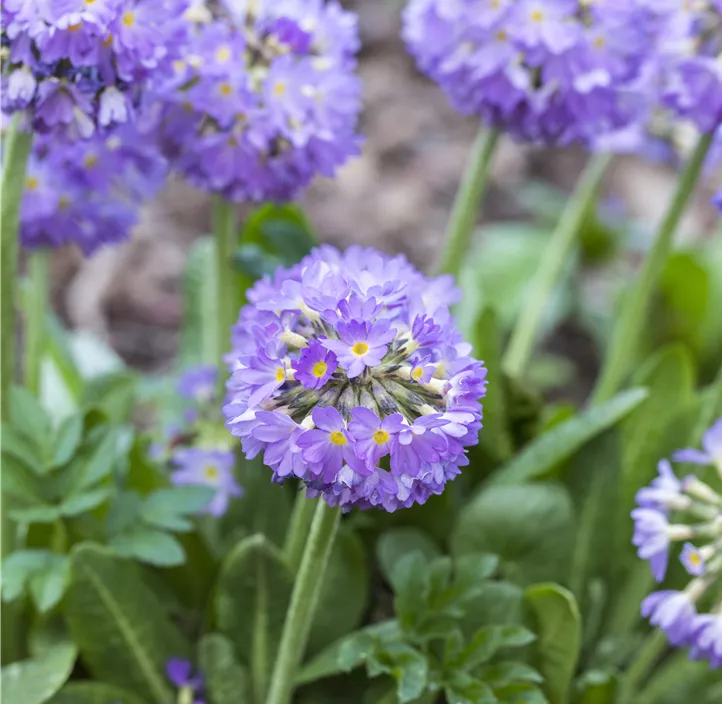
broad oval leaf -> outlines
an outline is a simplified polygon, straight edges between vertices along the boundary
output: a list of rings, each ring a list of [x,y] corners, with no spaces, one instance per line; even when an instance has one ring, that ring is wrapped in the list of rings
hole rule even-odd
[[[109,684],[98,682],[72,682],[67,685],[50,700],[47,704],[147,704],[147,700],[142,699],[133,693]]]
[[[185,553],[181,545],[175,537],[159,530],[149,529],[141,527],[136,530],[116,536],[110,541],[110,545],[117,554],[125,557],[134,558],[149,564],[166,567],[181,565],[185,560]]]
[[[429,561],[442,554],[435,542],[421,528],[411,527],[400,527],[387,530],[380,537],[376,546],[376,554],[379,567],[387,582],[391,583],[391,576],[396,564],[405,556],[418,551]]]
[[[576,601],[571,592],[555,584],[540,584],[528,588],[525,593],[525,600],[535,615],[538,637],[536,649],[538,659],[537,668],[544,677],[543,688],[551,704],[566,704],[579,657],[581,644],[581,619]]]
[[[13,663],[2,668],[0,684],[3,704],[43,704],[64,685],[72,671],[77,655],[77,649],[74,643],[61,643],[47,650],[36,658]]]
[[[142,580],[135,565],[114,557],[106,551],[94,545],[82,544],[73,551],[71,558],[71,582],[65,601],[65,615],[72,635],[79,648],[81,658],[94,677],[105,682],[127,689],[152,702],[164,704],[172,700],[172,690],[165,676],[165,663],[172,657],[190,658],[190,646],[167,616],[164,605]]]
[[[555,467],[571,456],[590,440],[614,425],[628,414],[649,395],[646,389],[637,388],[622,392],[610,400],[598,406],[592,406],[576,416],[555,426],[531,442],[513,459],[492,476],[487,485],[516,484],[537,478],[547,477]]]
[[[247,673],[236,659],[232,641],[220,634],[214,633],[204,636],[199,645],[199,668],[203,672],[205,689],[212,704],[250,704]]]
[[[507,579],[525,584],[556,578],[567,571],[569,558],[573,547],[574,527],[572,502],[566,488],[550,484],[529,484],[518,486],[493,486],[484,490],[462,509],[452,535],[452,550],[457,555],[482,552],[498,555],[501,560],[501,572]]]

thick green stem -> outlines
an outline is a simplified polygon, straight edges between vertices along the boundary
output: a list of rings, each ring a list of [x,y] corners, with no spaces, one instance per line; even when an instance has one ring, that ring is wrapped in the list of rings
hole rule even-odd
[[[600,185],[611,159],[608,154],[600,154],[591,158],[555,229],[545,250],[543,258],[528,289],[523,306],[512,333],[510,341],[503,360],[503,367],[510,376],[520,377],[524,372],[535,344],[542,318],[551,295],[567,262],[577,236],[589,212],[594,205]]]
[[[9,398],[8,391],[15,377],[16,313],[16,294],[18,259],[18,237],[20,209],[25,185],[25,177],[28,160],[32,146],[33,134],[18,131],[19,115],[16,115],[5,139],[3,159],[4,167],[2,176],[1,215],[0,235],[1,239],[1,264],[2,270],[0,278],[1,299],[2,351],[1,363],[2,417],[5,421],[9,415]]]
[[[236,213],[234,204],[216,195],[213,202],[213,228],[215,236],[217,295],[217,307],[218,311],[216,353],[216,358],[220,368],[219,381],[221,395],[224,395],[226,377],[223,357],[230,348],[230,330],[235,321],[237,312],[235,305],[237,298],[237,293],[235,289],[235,278],[232,266],[232,261],[236,237]]]
[[[265,704],[290,704],[297,672],[302,661],[325,572],[337,530],[340,517],[340,509],[329,507],[325,502],[318,500],[311,529],[294,586],[290,604],[287,612],[277,657],[272,674],[270,691]]]
[[[466,256],[483,195],[488,181],[492,159],[500,135],[496,130],[483,128],[478,135],[469,158],[464,175],[457,194],[445,235],[445,247],[439,269],[441,273],[448,273],[457,277]]]
[[[31,254],[28,261],[28,276],[30,289],[27,293],[27,304],[25,310],[25,353],[24,376],[26,386],[34,395],[39,396],[41,379],[42,362],[45,351],[50,284],[50,251],[42,249]]]
[[[634,360],[639,339],[644,329],[645,317],[650,299],[657,285],[672,246],[675,232],[693,194],[713,139],[713,133],[701,137],[678,182],[677,189],[650,250],[647,254],[641,271],[624,300],[619,316],[614,327],[602,370],[593,393],[593,402],[601,403],[611,398],[623,383]]]
[[[304,547],[306,543],[312,523],[315,509],[315,501],[307,499],[305,488],[299,491],[296,498],[291,519],[283,548],[284,557],[293,574],[297,572],[301,563]]]
[[[647,637],[637,655],[623,676],[620,683],[620,691],[619,704],[630,704],[634,701],[633,696],[639,687],[647,678],[658,660],[664,652],[668,645],[666,634],[661,630],[656,630]]]

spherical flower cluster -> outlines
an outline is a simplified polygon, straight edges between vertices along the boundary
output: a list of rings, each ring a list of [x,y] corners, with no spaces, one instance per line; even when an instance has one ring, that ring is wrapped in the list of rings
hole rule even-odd
[[[55,247],[70,243],[76,244],[88,256],[102,246],[126,240],[137,221],[141,203],[151,198],[161,187],[167,172],[166,161],[159,153],[151,133],[140,131],[136,125],[124,125],[107,136],[97,135],[81,142],[69,143],[55,135],[36,136],[33,152],[29,161],[21,210],[20,231],[22,245],[26,248]]]
[[[405,10],[403,36],[420,69],[441,85],[455,107],[462,113],[479,115],[487,123],[525,141],[544,144],[593,143],[600,134],[618,130],[644,117],[650,101],[648,85],[659,35],[671,10],[670,3],[636,0],[589,2],[572,0],[412,0]]]
[[[153,449],[154,458],[158,460],[168,460],[173,468],[170,478],[173,485],[202,485],[215,489],[215,493],[203,512],[218,518],[226,513],[232,499],[242,498],[244,491],[235,478],[235,455],[221,419],[217,399],[217,386],[218,372],[216,366],[202,365],[189,369],[181,375],[176,389],[179,396],[189,402],[185,409],[180,423],[169,428],[164,444],[156,444]]]
[[[689,645],[692,659],[708,659],[714,667],[722,667],[722,602],[712,605],[708,612],[698,612],[698,607],[722,573],[722,495],[692,474],[679,480],[668,461],[662,460],[659,465],[659,476],[637,494],[637,508],[631,513],[636,525],[633,539],[640,557],[649,561],[655,579],[660,582],[665,578],[671,542],[685,541],[679,558],[692,579],[683,591],[665,590],[650,594],[642,603],[642,615],[650,618],[650,622],[664,630],[671,644],[676,646]],[[715,467],[722,479],[722,417],[706,432],[702,443],[703,449],[686,449],[678,452],[672,457],[677,461]],[[685,519],[681,523],[670,524],[671,511]]]
[[[482,414],[480,399],[485,393],[486,368],[470,356],[471,348],[459,335],[448,309],[460,296],[451,277],[425,278],[403,256],[389,257],[369,248],[351,247],[344,253],[323,245],[291,269],[279,269],[273,277],[264,277],[248,293],[248,300],[233,331],[228,403],[224,409],[230,431],[240,438],[247,458],[261,454],[278,482],[292,475],[306,483],[308,497],[322,496],[331,506],[368,508],[377,507],[390,511],[426,501],[430,495],[441,493],[446,482],[454,478],[467,462],[464,449],[476,443]]]
[[[145,83],[151,75],[166,67],[173,57],[185,27],[179,20],[187,0],[2,0],[2,109],[6,112],[29,110],[33,129],[39,133],[60,132],[72,138],[89,138],[98,128],[102,129],[132,121]]]
[[[329,176],[360,148],[355,126],[360,110],[360,83],[354,72],[359,45],[355,15],[342,10],[338,3],[319,0],[279,0],[260,3],[218,3],[211,10],[200,3],[185,14],[192,26],[190,44],[183,60],[175,61],[175,76],[157,93],[164,104],[162,118],[165,146],[176,167],[196,186],[236,201],[289,200],[317,174]]]

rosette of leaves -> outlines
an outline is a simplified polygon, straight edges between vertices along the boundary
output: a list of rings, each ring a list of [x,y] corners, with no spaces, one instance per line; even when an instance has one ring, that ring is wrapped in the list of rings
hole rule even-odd
[[[212,488],[191,486],[173,487],[147,463],[147,444],[130,426],[111,421],[105,413],[94,409],[70,415],[56,425],[40,403],[25,389],[12,388],[11,419],[2,425],[3,490],[8,518],[26,535],[23,548],[10,553],[3,560],[2,598],[7,603],[28,594],[40,614],[52,610],[64,595],[69,578],[71,548],[81,543],[101,543],[116,554],[156,566],[181,565],[185,560],[184,549],[175,534],[188,532],[194,527],[190,517],[207,504],[213,493]]]
[[[455,559],[446,556],[430,558],[419,549],[395,561],[385,571],[393,589],[395,618],[370,625],[332,645],[309,663],[301,674],[300,682],[306,684],[365,666],[369,678],[385,676],[395,679],[395,692],[389,691],[389,701],[410,702],[435,702],[442,692],[449,704],[478,704],[513,703],[542,704],[547,701],[539,686],[542,681],[540,673],[526,663],[523,648],[535,640],[535,635],[522,625],[511,623],[487,623],[470,631],[471,612],[479,607],[479,599],[491,584],[506,584],[490,580],[498,565],[498,558],[487,554],[474,554]]]

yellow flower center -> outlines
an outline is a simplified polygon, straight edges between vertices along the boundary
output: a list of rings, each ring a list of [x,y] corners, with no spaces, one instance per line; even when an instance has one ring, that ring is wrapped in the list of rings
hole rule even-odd
[[[421,367],[416,367],[416,368],[412,370],[411,374],[412,378],[416,380],[420,380],[423,374],[423,368]]]
[[[97,0],[84,0],[86,5],[93,5],[96,1]]]
[[[312,371],[313,376],[318,378],[322,378],[326,373],[327,369],[327,365],[324,361],[319,361],[313,366]]]
[[[39,186],[39,180],[35,177],[31,176],[26,179],[26,189],[31,191],[36,190]]]
[[[109,33],[107,37],[103,40],[102,45],[104,47],[110,47],[112,43],[112,34]]]
[[[274,85],[273,89],[273,93],[276,97],[280,97],[284,96],[287,91],[287,84],[282,81],[277,81]]]
[[[77,31],[82,28],[82,23],[76,23],[78,24],[69,25],[66,31],[73,32]]]
[[[178,59],[180,60],[176,60],[172,63],[173,67],[176,72],[180,73],[185,70],[186,66],[186,62],[184,60]]]
[[[286,370],[284,367],[280,367],[277,369],[276,376],[276,380],[279,382],[283,382],[286,378]]]
[[[204,476],[207,481],[212,482],[216,480],[219,476],[219,472],[217,467],[212,465],[204,468]]]
[[[352,352],[357,356],[361,357],[365,355],[369,352],[369,345],[365,342],[356,342],[352,348]]]
[[[96,154],[90,153],[84,157],[83,163],[86,168],[91,168],[97,164],[98,158]]]
[[[535,10],[531,12],[530,17],[532,21],[537,22],[542,22],[544,18],[544,13],[540,10]]]
[[[374,432],[373,437],[374,441],[379,445],[384,444],[388,441],[389,435],[387,431],[380,429]]]
[[[122,19],[123,24],[127,27],[132,27],[135,23],[135,16],[133,12],[128,11],[123,14]]]
[[[508,36],[506,31],[502,30],[498,30],[495,35],[496,40],[501,42],[505,42],[507,40]]]
[[[606,43],[606,38],[602,35],[600,35],[595,38],[593,43],[596,48],[602,48],[604,47]]]
[[[232,86],[228,82],[224,82],[220,84],[218,89],[220,94],[225,97],[231,96],[233,92]]]
[[[339,431],[335,431],[330,434],[330,439],[332,444],[339,446],[343,446],[347,444],[346,438],[343,432]]]
[[[69,208],[71,203],[71,201],[69,197],[65,195],[64,195],[59,198],[58,202],[58,206],[60,210],[65,210]]]
[[[224,63],[230,60],[231,56],[231,50],[227,45],[223,45],[217,50],[215,55],[216,59],[219,63]]]
[[[696,567],[700,566],[701,562],[702,562],[699,553],[695,552],[694,552],[689,555],[689,560],[690,564],[694,567]]]

